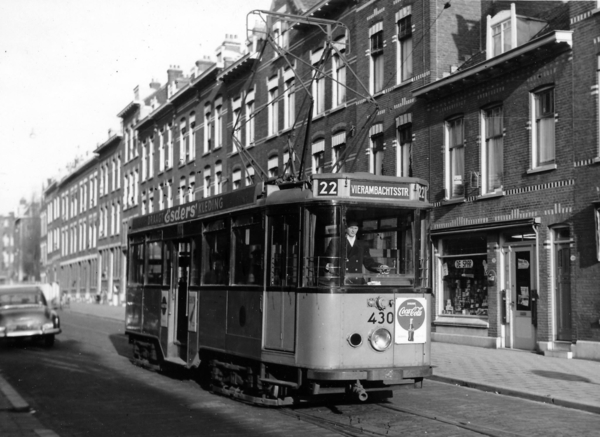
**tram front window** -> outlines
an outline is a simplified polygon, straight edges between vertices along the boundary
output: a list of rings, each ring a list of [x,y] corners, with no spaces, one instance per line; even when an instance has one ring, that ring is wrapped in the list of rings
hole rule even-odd
[[[304,268],[305,286],[339,286],[343,285],[392,286],[412,286],[414,282],[413,227],[413,211],[401,211],[388,208],[369,207],[367,208],[355,208],[323,207],[312,209],[309,217],[307,247]]]

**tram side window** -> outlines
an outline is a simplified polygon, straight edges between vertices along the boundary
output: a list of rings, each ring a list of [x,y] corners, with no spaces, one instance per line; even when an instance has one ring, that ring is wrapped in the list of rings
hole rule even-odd
[[[202,236],[197,236],[192,239],[192,257],[190,269],[190,285],[200,285],[201,273],[201,260],[202,240]]]
[[[202,283],[206,285],[227,285],[229,282],[229,265],[230,241],[229,226],[223,219],[208,223],[205,227],[204,234],[203,265],[202,270],[204,274]]]
[[[129,277],[129,282],[135,284],[143,284],[144,270],[144,247],[143,243],[130,244]]]
[[[340,211],[338,207],[318,207],[310,210],[309,220],[307,227],[307,234],[304,263],[303,264],[303,280],[304,286],[315,286],[319,282],[324,283],[325,281],[330,285],[339,285],[340,275],[339,269],[332,268],[330,272],[326,270],[326,265],[335,263],[339,257],[335,256],[331,257],[324,256],[331,241],[335,238],[339,238],[339,233]]]
[[[263,235],[262,218],[260,214],[250,216],[244,216],[236,218],[233,225],[234,245],[234,284],[262,285],[263,281],[263,242],[264,238]]]
[[[148,270],[147,283],[155,285],[162,285],[163,279],[163,243],[159,241],[148,242]]]
[[[269,221],[270,225],[269,234],[270,238],[269,265],[269,285],[274,286],[297,286],[299,246],[300,215],[297,211],[294,215],[277,215],[271,216]]]

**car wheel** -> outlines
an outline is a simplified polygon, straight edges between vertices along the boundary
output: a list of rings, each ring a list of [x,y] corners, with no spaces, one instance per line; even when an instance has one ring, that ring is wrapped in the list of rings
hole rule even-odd
[[[47,347],[51,347],[54,345],[55,339],[55,335],[53,334],[49,335],[44,336],[44,346]]]

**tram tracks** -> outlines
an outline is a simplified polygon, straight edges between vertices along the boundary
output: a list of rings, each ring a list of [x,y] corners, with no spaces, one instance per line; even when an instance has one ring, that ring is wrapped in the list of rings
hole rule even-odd
[[[401,407],[390,403],[371,403],[371,404],[327,406],[289,409],[281,409],[281,413],[335,432],[348,437],[369,436],[394,436],[424,434],[431,436],[446,436],[450,435],[473,436],[482,435],[492,437],[525,437],[525,435],[495,428],[430,412]]]

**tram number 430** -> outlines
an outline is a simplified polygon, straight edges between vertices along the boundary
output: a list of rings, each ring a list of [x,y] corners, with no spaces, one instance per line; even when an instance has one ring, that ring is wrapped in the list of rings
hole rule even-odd
[[[388,312],[386,313],[382,312],[374,313],[373,312],[368,320],[369,323],[376,324],[382,324],[386,322],[391,325],[394,321],[394,313],[392,312]]]

